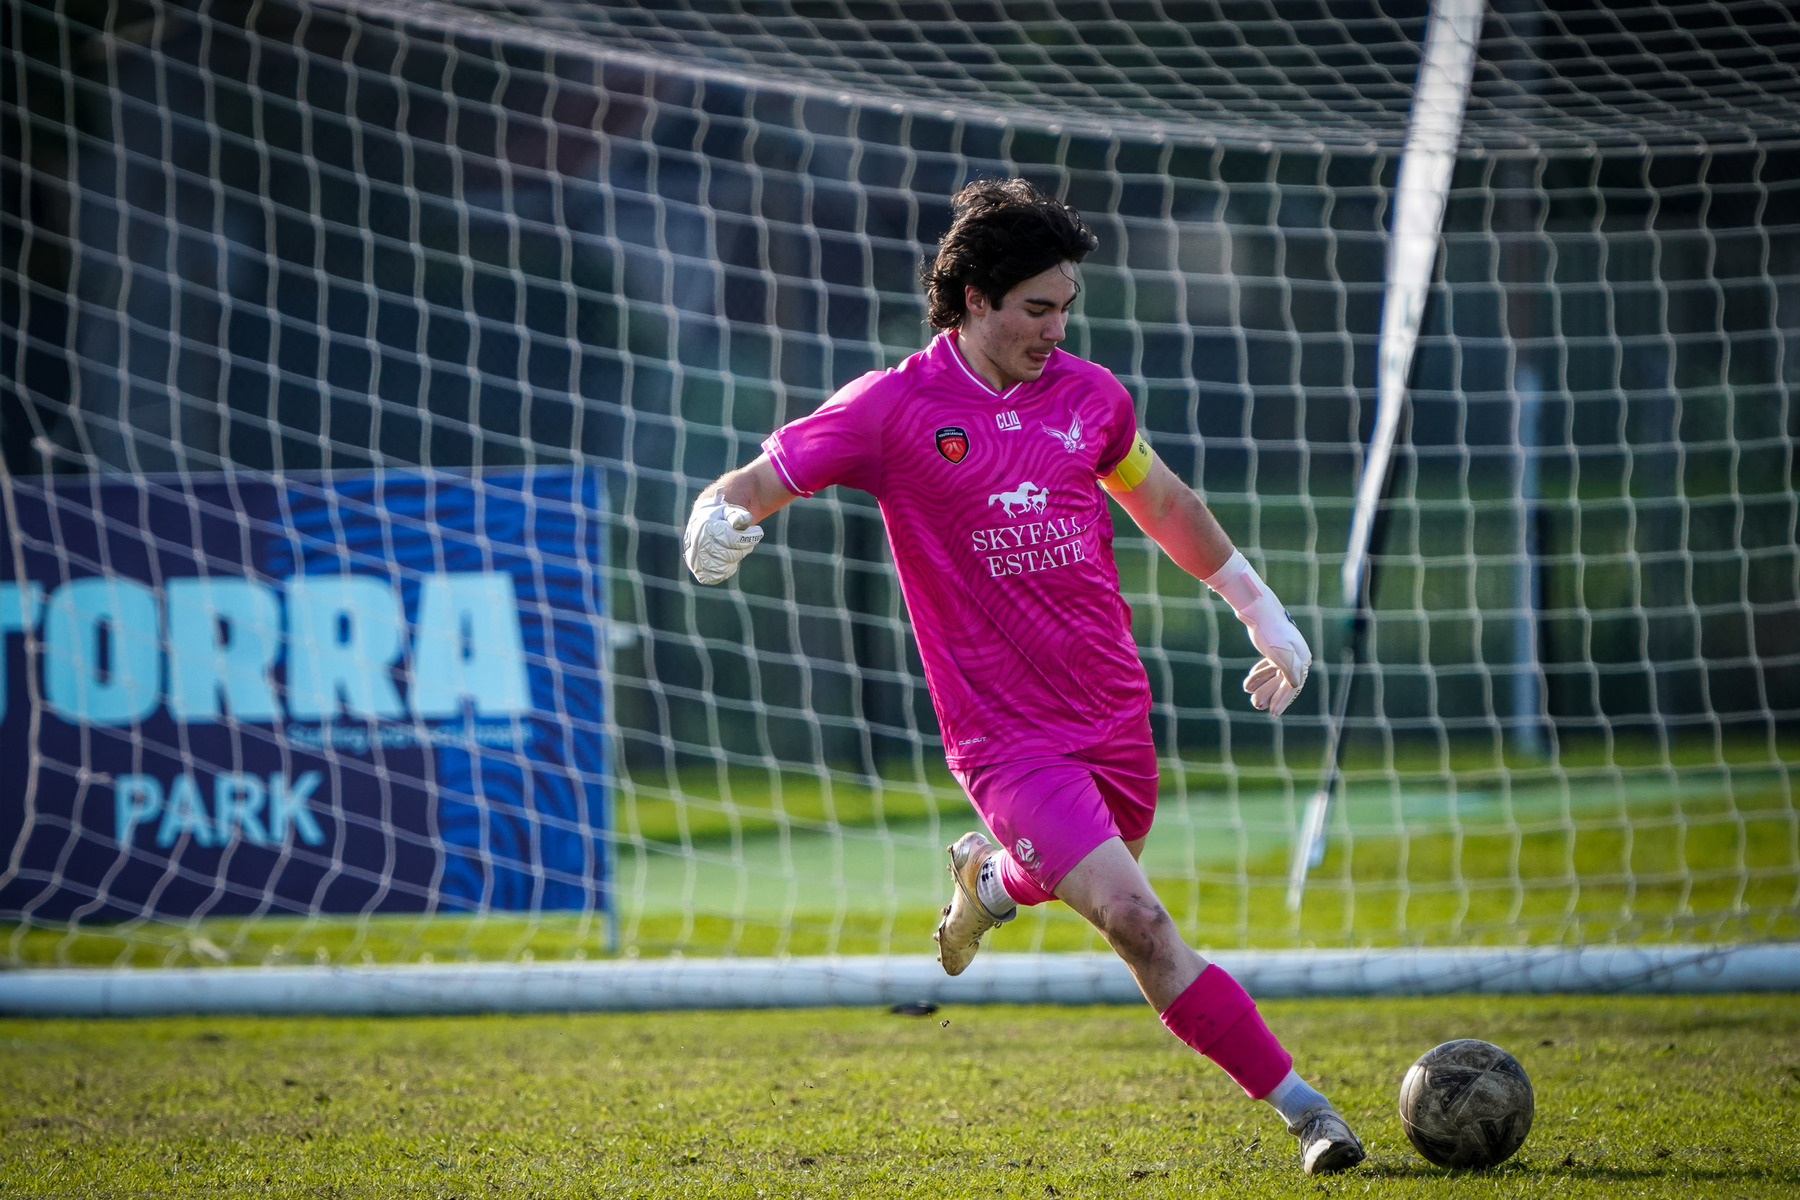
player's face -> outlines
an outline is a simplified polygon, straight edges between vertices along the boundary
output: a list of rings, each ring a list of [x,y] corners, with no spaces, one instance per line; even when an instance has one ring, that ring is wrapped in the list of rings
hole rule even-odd
[[[966,289],[967,314],[960,328],[959,343],[968,361],[986,380],[1002,390],[1016,382],[1036,380],[1042,373],[1052,350],[1066,337],[1068,313],[1078,292],[1074,264],[1066,261],[1021,282],[1007,292],[996,308],[975,287]]]

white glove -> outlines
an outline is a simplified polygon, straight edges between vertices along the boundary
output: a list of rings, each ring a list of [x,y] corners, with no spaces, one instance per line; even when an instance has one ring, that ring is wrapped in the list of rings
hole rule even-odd
[[[1240,552],[1234,551],[1228,562],[1204,582],[1228,602],[1248,630],[1253,646],[1265,656],[1247,674],[1243,686],[1255,708],[1278,716],[1287,709],[1308,678],[1312,656],[1305,639],[1284,608]]]
[[[683,535],[683,556],[688,567],[700,583],[709,585],[723,582],[735,574],[740,563],[763,538],[761,526],[753,525],[750,511],[726,502],[722,495],[715,493],[696,502]]]

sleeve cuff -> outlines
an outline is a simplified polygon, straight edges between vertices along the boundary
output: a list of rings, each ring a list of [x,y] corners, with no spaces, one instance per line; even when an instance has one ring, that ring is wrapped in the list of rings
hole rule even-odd
[[[798,485],[783,458],[782,452],[777,438],[773,435],[763,442],[762,447],[783,484],[790,492],[800,497],[810,497],[815,493]]]

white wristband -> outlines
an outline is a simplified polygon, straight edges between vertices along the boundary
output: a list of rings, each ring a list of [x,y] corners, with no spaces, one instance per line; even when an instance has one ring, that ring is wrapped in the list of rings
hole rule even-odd
[[[1264,597],[1272,594],[1241,552],[1235,550],[1223,566],[1202,582],[1222,597],[1240,616]]]
[[[1240,553],[1234,550],[1227,562],[1204,582],[1230,604],[1240,621],[1247,627],[1253,645],[1265,657],[1247,675],[1244,686],[1255,708],[1278,715],[1286,709],[1305,682],[1310,667],[1311,650],[1279,600]]]

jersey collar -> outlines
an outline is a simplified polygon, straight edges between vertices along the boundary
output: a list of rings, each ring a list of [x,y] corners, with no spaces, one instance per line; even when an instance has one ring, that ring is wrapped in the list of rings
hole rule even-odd
[[[970,366],[960,349],[957,329],[950,329],[942,335],[956,364],[967,377],[989,397],[1004,399],[1011,397],[1025,385],[1026,381],[1017,381],[1003,391],[998,391]]]

